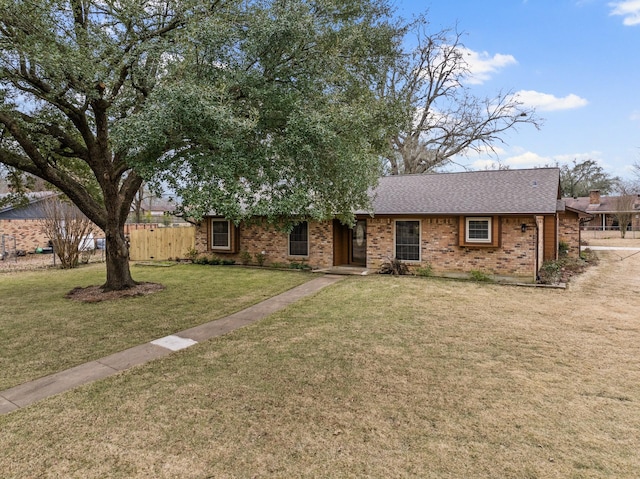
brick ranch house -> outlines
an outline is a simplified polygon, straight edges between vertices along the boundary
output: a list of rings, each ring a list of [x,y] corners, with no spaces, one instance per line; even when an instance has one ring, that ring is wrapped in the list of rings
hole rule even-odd
[[[580,219],[585,213],[565,206],[560,197],[558,168],[432,174],[383,177],[371,192],[371,211],[356,211],[357,222],[352,228],[337,221],[301,222],[289,233],[281,232],[255,221],[236,224],[224,218],[213,215],[205,217],[196,230],[196,249],[200,252],[240,260],[242,251],[252,255],[265,252],[266,263],[306,262],[315,270],[346,265],[364,267],[374,272],[389,258],[398,258],[413,268],[429,266],[435,276],[466,277],[474,270],[491,275],[496,279],[535,282],[542,261],[557,259],[560,240],[568,245],[570,255],[578,256],[580,244]]]
[[[617,215],[620,208],[618,204],[619,196],[605,196],[601,195],[599,190],[591,190],[588,197],[565,198],[566,206],[591,214],[592,219],[583,223],[583,229],[590,230],[619,230],[621,225],[619,225]],[[630,221],[627,226],[627,230],[640,231],[640,195],[632,195],[628,205],[629,209],[624,212],[629,214]]]

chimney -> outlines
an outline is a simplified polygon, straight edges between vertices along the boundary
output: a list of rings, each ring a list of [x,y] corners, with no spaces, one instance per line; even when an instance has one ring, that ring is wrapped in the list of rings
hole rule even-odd
[[[589,204],[592,205],[599,205],[600,203],[600,190],[590,190],[589,193]]]

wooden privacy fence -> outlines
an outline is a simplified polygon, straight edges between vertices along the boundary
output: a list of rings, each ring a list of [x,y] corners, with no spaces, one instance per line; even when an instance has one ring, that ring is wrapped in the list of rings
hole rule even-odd
[[[181,259],[186,257],[187,252],[195,246],[195,227],[176,227],[174,228],[160,228],[133,230],[129,231],[130,245],[130,259],[136,261],[155,260]]]

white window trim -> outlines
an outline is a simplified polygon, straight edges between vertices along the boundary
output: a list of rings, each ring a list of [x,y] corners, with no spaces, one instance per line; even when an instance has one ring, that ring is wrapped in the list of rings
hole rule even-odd
[[[210,226],[211,230],[211,237],[210,244],[211,250],[230,251],[232,248],[231,239],[232,225],[230,220],[219,218],[212,218]],[[213,243],[213,235],[214,237],[213,229],[213,225],[217,222],[227,222],[227,246],[215,246]]]
[[[473,243],[492,244],[492,217],[465,217],[465,243]],[[469,221],[488,221],[488,239],[469,238]]]
[[[291,234],[290,232],[287,236],[288,255],[289,257],[298,258],[307,258],[309,257],[310,249],[310,224],[308,221],[304,221],[299,224],[306,223],[307,225],[307,236],[306,240],[307,244],[307,254],[303,255],[292,254],[291,251]]]
[[[422,220],[417,218],[405,218],[394,220],[394,228],[393,232],[394,236],[393,247],[393,251],[394,257],[396,256],[397,246],[397,222],[406,222],[413,221],[418,222],[419,236],[418,246],[419,258],[418,260],[407,260],[403,259],[399,261],[410,263],[422,263]]]

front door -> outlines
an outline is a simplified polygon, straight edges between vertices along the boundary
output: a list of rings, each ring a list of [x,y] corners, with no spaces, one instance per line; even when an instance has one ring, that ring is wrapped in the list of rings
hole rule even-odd
[[[366,267],[366,251],[367,249],[366,220],[362,219],[356,221],[354,228],[352,229],[351,244],[351,253],[350,264]]]

